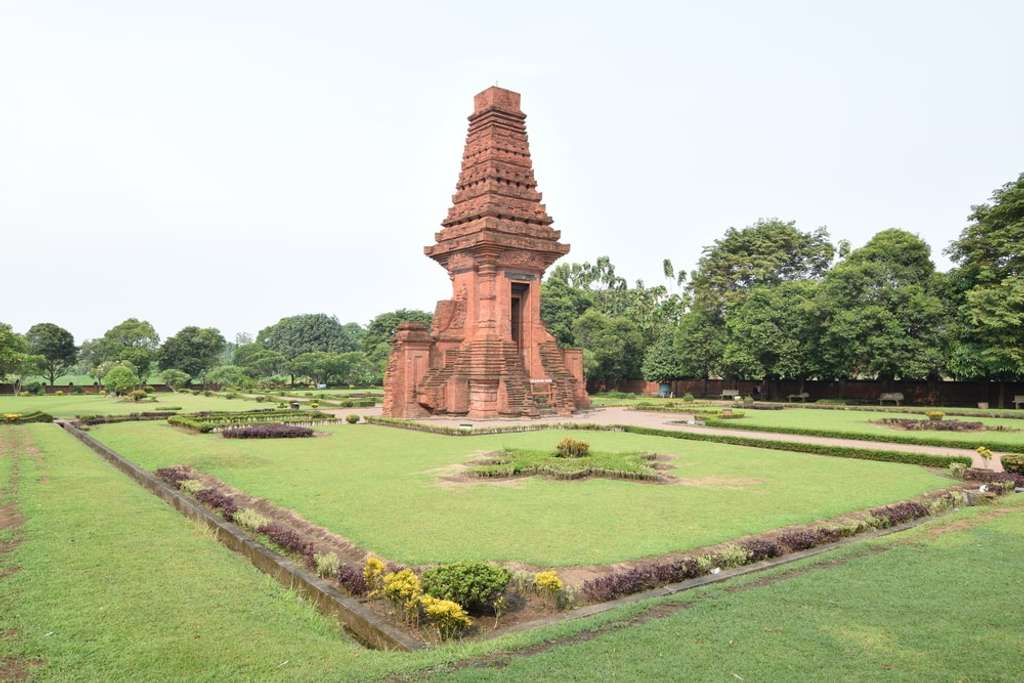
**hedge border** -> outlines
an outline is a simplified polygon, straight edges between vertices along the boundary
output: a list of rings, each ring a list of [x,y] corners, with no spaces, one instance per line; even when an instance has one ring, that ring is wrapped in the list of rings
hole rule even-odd
[[[424,424],[411,420],[373,416],[368,416],[364,419],[370,424],[452,436],[474,436],[562,429],[566,430],[622,432],[695,441],[704,441],[756,448],[799,452],[817,455],[946,468],[950,463],[957,462],[970,466],[973,462],[970,457],[952,455],[948,456],[899,451],[888,451],[797,442],[765,440],[749,437],[669,430],[631,425],[600,425],[580,423],[557,423],[504,427],[498,426],[480,429],[467,430],[451,427]]]
[[[984,443],[984,439],[972,441],[929,439],[925,437],[907,437],[900,435],[867,434],[795,427],[764,426],[743,424],[736,421],[711,418],[703,418],[705,425],[710,427],[735,429],[793,435],[848,439],[885,443],[893,443],[973,450]],[[1024,444],[999,444],[993,450],[1000,452],[1024,453]]]

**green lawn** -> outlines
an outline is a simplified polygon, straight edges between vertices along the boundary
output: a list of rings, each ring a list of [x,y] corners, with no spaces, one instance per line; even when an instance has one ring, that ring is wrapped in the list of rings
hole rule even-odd
[[[0,397],[0,413],[23,413],[39,410],[57,417],[73,417],[79,415],[117,415],[143,411],[158,411],[165,407],[180,406],[183,412],[210,410],[246,410],[271,407],[275,404],[261,403],[245,399],[226,399],[216,396],[206,396],[181,393],[160,392],[155,394],[157,402],[137,402],[92,395],[43,396],[22,397],[5,395]]]
[[[1024,648],[1024,616],[1015,607],[1024,524],[1024,496],[1014,496],[993,507],[973,508],[940,518],[912,531],[850,546],[778,570],[492,641],[449,645],[438,650],[408,654],[365,651],[308,606],[55,427],[33,425],[0,429],[0,506],[16,501],[25,517],[22,544],[0,556],[0,568],[21,567],[0,580],[0,667],[12,659],[37,660],[33,680],[374,680],[434,673],[442,680],[741,680],[1019,680],[1019,657]],[[15,456],[21,469],[18,493],[12,497],[8,489]],[[475,668],[492,660],[501,667]]]
[[[782,410],[744,410],[741,418],[720,421],[721,426],[752,429],[761,428],[795,433],[806,432],[830,432],[844,437],[912,443],[954,444],[958,442],[966,442],[969,447],[984,445],[996,450],[1003,446],[1024,448],[1024,420],[975,417],[947,417],[951,420],[981,422],[986,425],[1006,427],[1017,431],[944,432],[940,431],[909,431],[872,423],[883,418],[893,418],[923,420],[927,417],[920,415],[898,414],[867,411],[787,408]]]
[[[368,425],[332,425],[323,428],[330,436],[295,440],[228,440],[214,434],[198,435],[153,422],[99,426],[90,433],[147,469],[188,463],[248,493],[269,499],[390,559],[410,564],[462,560],[510,560],[550,566],[614,562],[702,546],[785,525],[808,522],[902,499],[951,484],[952,480],[916,466],[828,457],[622,433],[552,431],[472,437],[453,437]],[[558,481],[535,477],[497,483],[446,484],[439,477],[483,452],[505,448],[550,449],[567,434],[588,441],[594,451],[646,451],[677,456],[669,473],[685,481],[668,485],[605,479]]]

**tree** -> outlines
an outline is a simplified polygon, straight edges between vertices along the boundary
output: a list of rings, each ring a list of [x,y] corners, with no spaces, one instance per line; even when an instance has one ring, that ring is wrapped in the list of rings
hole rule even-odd
[[[773,286],[761,285],[750,289],[746,296],[730,308],[727,314],[726,341],[722,354],[722,366],[727,375],[759,381],[789,379],[804,380],[814,375],[818,368],[818,316],[816,296],[818,285],[815,281],[789,281]]]
[[[246,387],[252,384],[252,379],[248,376],[243,368],[233,365],[222,365],[211,369],[206,374],[204,378],[204,383],[226,387]]]
[[[957,304],[955,316],[956,328],[949,355],[950,370],[957,378],[979,378],[999,382],[999,405],[1006,406],[1006,382],[1024,376],[1022,349],[1024,342],[1024,307],[1021,283],[1024,279],[1024,173],[1015,181],[1006,184],[993,193],[991,202],[972,207],[968,225],[946,251],[958,267],[949,274],[950,296]]]
[[[188,385],[192,379],[187,373],[177,369],[167,369],[162,371],[163,382],[173,390],[177,390]]]
[[[722,360],[725,343],[725,330],[723,326],[715,322],[710,314],[702,308],[696,306],[683,316],[674,334],[674,344],[678,366],[679,378],[698,378],[704,380],[704,396],[708,394],[708,381],[711,377],[720,375],[722,371]]]
[[[32,371],[33,367],[42,361],[42,357],[33,355],[28,352],[28,343],[23,336],[15,333],[10,325],[5,323],[0,323],[0,381],[4,380],[8,375],[15,374],[22,375]]]
[[[174,335],[166,339],[160,349],[159,356],[159,366],[161,370],[174,369],[180,370],[193,377],[202,378],[207,370],[216,365],[226,346],[226,340],[216,328],[201,328],[194,326],[187,326]]]
[[[640,376],[640,367],[643,356],[644,339],[639,329],[630,319],[623,317],[611,317],[592,308],[585,312],[573,325],[573,334],[578,343],[593,355],[593,363],[588,374],[590,379],[598,383],[612,384]]]
[[[120,364],[112,367],[103,375],[102,380],[103,385],[110,391],[120,396],[126,393],[139,385],[140,381],[139,376],[135,373],[131,367],[125,364]]]
[[[75,364],[77,357],[77,351],[72,333],[52,323],[39,323],[31,327],[25,336],[28,346],[29,353],[42,357],[40,368],[52,387],[55,383],[56,378],[63,374]]]
[[[828,273],[821,285],[818,304],[823,332],[820,346],[822,370],[825,375],[841,379],[863,377],[919,379],[938,376],[944,367],[943,338],[946,325],[943,303],[936,294],[941,288],[941,277],[935,271],[928,245],[915,235],[899,229],[889,229],[878,233],[863,247],[854,251]]]
[[[135,368],[140,377],[148,378],[153,363],[157,357],[160,339],[152,325],[147,321],[129,318],[106,332],[101,338],[83,343],[83,358],[88,361],[87,369],[96,376],[103,377],[95,371],[102,363],[115,363],[119,361],[127,361]]]
[[[723,237],[704,249],[697,268],[690,277],[690,291],[701,306],[716,318],[722,318],[726,306],[734,303],[745,291],[760,285],[773,285],[788,281],[820,278],[827,272],[836,251],[830,242],[827,228],[821,227],[812,232],[803,232],[797,229],[794,221],[786,222],[776,219],[762,220],[741,230],[729,228]]]
[[[668,331],[658,338],[654,344],[650,346],[644,355],[643,363],[641,369],[644,379],[653,382],[664,382],[684,376],[683,366],[675,344],[675,335],[673,331]]]
[[[369,361],[377,370],[378,374],[382,378],[386,367],[391,348],[391,340],[400,324],[404,322],[420,322],[429,326],[432,320],[432,315],[424,311],[412,309],[399,309],[376,316],[369,324],[362,339],[362,349],[366,354]]]
[[[268,349],[257,343],[251,343],[237,347],[235,351],[233,364],[244,368],[247,373],[254,378],[267,377],[284,372],[288,361],[282,354]]]

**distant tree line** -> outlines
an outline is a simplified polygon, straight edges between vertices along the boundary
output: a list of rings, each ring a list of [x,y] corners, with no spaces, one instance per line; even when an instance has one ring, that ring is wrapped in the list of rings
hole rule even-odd
[[[972,207],[967,227],[944,251],[956,266],[946,274],[936,271],[929,246],[916,235],[897,228],[880,231],[865,245],[852,251],[845,241],[833,246],[825,227],[804,233],[792,222],[765,219],[743,229],[728,228],[724,236],[705,248],[695,270],[687,277],[665,260],[666,286],[627,285],[606,257],[593,264],[560,264],[544,282],[542,316],[562,344],[583,346],[589,380],[605,385],[641,377],[651,381],[719,378],[749,380],[938,379],[984,380],[1002,383],[1024,379],[1024,174],[994,192],[989,202]]]
[[[897,228],[883,230],[857,250],[844,242],[833,244],[825,227],[807,232],[779,219],[761,220],[743,229],[730,228],[703,251],[696,268],[688,275],[663,259],[664,284],[627,283],[606,256],[591,263],[563,263],[553,268],[542,284],[542,318],[561,345],[583,347],[587,377],[599,386],[642,377],[651,381],[722,378],[765,382],[774,380],[915,379],[949,378],[1003,382],[1024,379],[1024,174],[994,191],[989,202],[972,207],[966,228],[944,251],[956,265],[949,273],[937,272],[928,245],[916,235]],[[77,347],[71,333],[50,322],[33,325],[23,336],[0,322],[0,380],[8,376],[42,376],[50,383],[72,370],[103,379],[113,370],[121,385],[139,384],[159,369],[165,382],[174,385],[203,382],[227,385],[313,383],[364,385],[381,383],[394,331],[402,321],[430,322],[430,313],[404,309],[379,315],[365,326],[321,313],[289,316],[259,331],[255,338],[242,333],[229,343],[217,329],[187,326],[162,342],[150,322],[131,318]]]
[[[96,338],[86,340],[78,347],[71,333],[52,322],[33,325],[23,336],[14,332],[10,325],[0,323],[0,381],[11,376],[18,378],[41,377],[52,386],[60,376],[73,373],[91,376],[119,394],[146,382],[158,371],[163,382],[176,388],[195,383],[248,387],[306,383],[367,386],[381,383],[390,347],[390,338],[401,321],[431,322],[431,314],[422,311],[402,309],[377,316],[365,327],[357,323],[340,324],[336,317],[321,313],[286,317],[260,331],[255,338],[242,332],[230,343],[217,328],[188,326],[162,341],[150,322],[130,317]]]

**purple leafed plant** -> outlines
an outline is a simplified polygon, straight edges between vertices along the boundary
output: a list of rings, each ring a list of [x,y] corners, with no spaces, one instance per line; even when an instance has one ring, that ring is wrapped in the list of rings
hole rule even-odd
[[[189,474],[176,467],[172,467],[170,468],[160,468],[155,471],[156,476],[166,482],[176,487],[177,487],[180,482],[191,478]]]
[[[292,529],[277,522],[273,522],[259,529],[259,531],[267,536],[272,542],[288,551],[307,557],[311,557],[314,551],[314,547],[312,543],[304,539],[296,532]]]
[[[869,512],[872,516],[886,521],[885,527],[898,525],[928,515],[928,510],[922,504],[915,502],[902,502],[891,505],[873,509]]]
[[[780,556],[785,551],[776,540],[761,538],[754,538],[743,541],[739,544],[749,555],[749,562],[756,562]]]
[[[275,423],[227,428],[221,432],[224,438],[297,438],[312,437],[315,431],[311,428],[297,425]]]
[[[355,596],[360,596],[364,595],[368,592],[368,588],[362,568],[358,566],[349,564],[343,564],[339,570],[337,575],[337,579],[348,592]]]
[[[985,483],[996,483],[1012,481],[1016,487],[1024,487],[1024,475],[1007,472],[994,472],[990,470],[971,468],[964,471],[963,479]]]
[[[793,551],[799,551],[806,550],[819,545],[837,540],[840,536],[838,531],[834,531],[822,528],[815,528],[813,529],[800,529],[785,531],[779,534],[778,539],[779,542]]]
[[[196,492],[195,496],[198,501],[220,511],[225,518],[230,521],[238,508],[232,497],[222,493],[214,489],[204,489]]]

